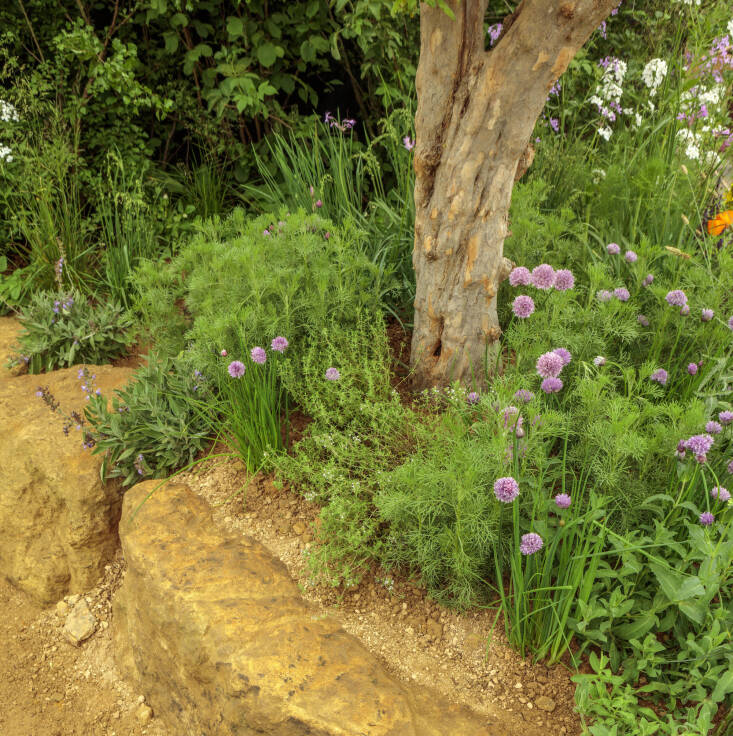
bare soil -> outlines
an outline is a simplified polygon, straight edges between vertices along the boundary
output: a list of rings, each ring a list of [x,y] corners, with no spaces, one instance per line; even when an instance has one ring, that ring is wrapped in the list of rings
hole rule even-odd
[[[110,600],[119,580],[122,568],[121,558],[110,564],[100,585],[84,596],[97,621],[96,632],[78,647],[67,642],[63,634],[66,614],[58,615],[56,606],[43,610],[24,593],[0,579],[0,725],[1,736],[172,736],[158,719],[139,715],[142,697],[121,680],[113,662],[110,623]]]

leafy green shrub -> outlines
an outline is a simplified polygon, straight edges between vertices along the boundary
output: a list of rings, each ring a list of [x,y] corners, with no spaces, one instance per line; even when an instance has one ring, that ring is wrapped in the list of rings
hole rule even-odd
[[[209,381],[200,371],[192,369],[186,360],[163,358],[151,355],[148,364],[139,368],[125,387],[115,391],[112,397],[92,394],[84,415],[92,428],[93,453],[104,453],[101,473],[106,478],[122,478],[123,485],[128,486],[147,478],[161,478],[191,463],[212,438],[217,406]]]
[[[125,353],[131,339],[132,318],[118,304],[111,302],[93,305],[76,290],[65,293],[47,291],[34,294],[29,305],[18,318],[23,329],[18,339],[22,356],[15,360],[27,362],[29,372],[37,373],[80,363],[105,364]]]
[[[351,585],[357,581],[367,561],[381,558],[383,550],[381,522],[374,506],[374,496],[379,487],[380,471],[390,468],[402,461],[412,447],[412,413],[402,405],[389,380],[390,367],[387,341],[381,321],[375,323],[365,313],[353,328],[332,327],[324,330],[303,350],[299,365],[293,358],[284,364],[281,374],[284,386],[293,400],[312,421],[290,455],[278,455],[273,461],[279,477],[293,486],[309,500],[322,504],[322,543],[309,556],[310,569],[320,578],[336,585],[342,582]],[[325,374],[330,367],[338,370],[338,378],[330,381]]]
[[[189,340],[200,369],[214,375],[221,350],[226,350],[235,358],[233,351],[241,345],[266,345],[276,335],[283,335],[301,351],[312,335],[319,335],[323,329],[335,324],[346,327],[355,323],[358,314],[365,310],[372,316],[378,313],[380,285],[377,269],[353,246],[363,235],[350,227],[337,228],[317,214],[282,212],[278,215],[249,218],[243,210],[236,210],[225,220],[214,219],[199,225],[198,232],[169,264],[147,263],[141,268],[139,305],[151,336],[165,352],[175,355]]]

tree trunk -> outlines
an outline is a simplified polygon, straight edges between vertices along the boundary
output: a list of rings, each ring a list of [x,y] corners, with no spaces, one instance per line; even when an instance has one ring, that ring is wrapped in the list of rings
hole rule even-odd
[[[468,386],[482,385],[491,371],[500,335],[496,309],[496,296],[500,282],[507,276],[511,265],[503,256],[512,188],[536,121],[545,104],[550,89],[587,38],[617,4],[619,0],[524,0],[505,22],[502,35],[491,51],[485,51],[483,22],[488,0],[447,0],[456,17],[452,19],[441,9],[421,3],[421,49],[417,77],[418,106],[416,115],[415,182],[416,219],[413,258],[417,284],[411,359],[417,388],[446,384],[456,379]]]

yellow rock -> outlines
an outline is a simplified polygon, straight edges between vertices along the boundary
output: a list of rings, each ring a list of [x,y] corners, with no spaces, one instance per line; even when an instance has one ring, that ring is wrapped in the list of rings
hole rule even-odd
[[[145,694],[147,701],[176,734],[303,736],[498,736],[507,732],[425,687],[407,686],[394,678],[356,638],[346,632],[331,618],[322,618],[302,599],[285,566],[256,541],[242,536],[225,536],[215,527],[208,505],[185,486],[168,482],[145,499],[157,486],[154,480],[135,485],[125,496],[120,533],[128,571],[113,604],[115,655],[121,669]]]
[[[116,483],[102,483],[100,476],[101,458],[82,448],[81,433],[72,428],[68,438],[62,432],[63,420],[34,395],[39,386],[48,386],[66,413],[83,410],[84,398],[77,375],[79,366],[46,374],[11,377],[0,375],[0,558],[0,574],[44,604],[54,603],[68,594],[86,591],[97,583],[117,546],[117,527],[121,503],[120,486]],[[131,373],[130,369],[89,366],[97,376],[96,385],[105,394],[125,383]]]

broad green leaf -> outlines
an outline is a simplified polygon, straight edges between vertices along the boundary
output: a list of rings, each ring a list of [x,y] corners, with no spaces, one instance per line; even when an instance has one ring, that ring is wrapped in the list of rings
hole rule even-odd
[[[243,34],[244,26],[242,19],[238,17],[232,16],[227,19],[227,24],[226,28],[228,33],[231,38],[237,38]]]
[[[257,58],[261,65],[268,68],[274,64],[278,56],[277,47],[273,44],[268,42],[259,46],[257,49]]]

